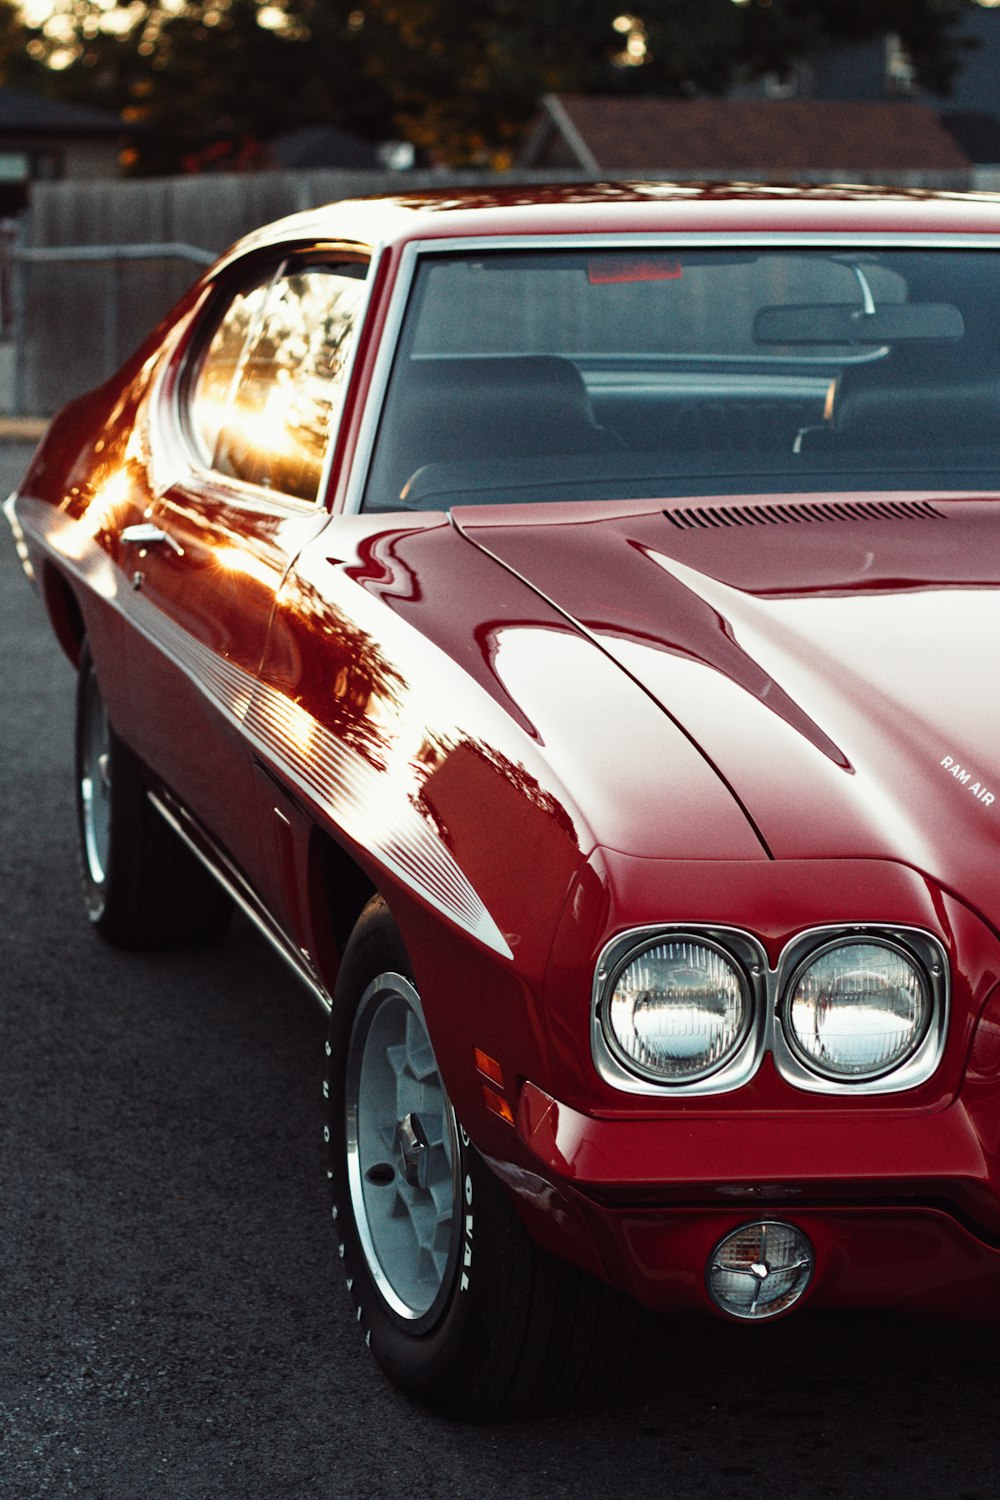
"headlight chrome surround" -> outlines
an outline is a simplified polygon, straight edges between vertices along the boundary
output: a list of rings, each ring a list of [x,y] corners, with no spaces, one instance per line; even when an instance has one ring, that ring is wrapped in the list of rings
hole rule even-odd
[[[787,944],[772,970],[760,941],[744,930],[693,922],[640,927],[620,934],[606,945],[596,964],[591,1011],[591,1043],[593,1059],[599,1075],[618,1091],[661,1099],[731,1092],[748,1081],[756,1072],[766,1051],[771,1051],[775,1068],[785,1081],[804,1091],[829,1095],[881,1095],[903,1092],[925,1082],[937,1069],[944,1051],[950,1007],[950,965],[940,940],[921,929],[889,924],[840,924],[808,929]],[[606,1021],[607,1005],[617,979],[632,960],[651,947],[685,941],[719,949],[742,972],[750,988],[752,1015],[749,1030],[726,1056],[694,1077],[669,1080],[641,1070],[614,1041]],[[919,973],[926,997],[927,1019],[916,1031],[913,1042],[888,1068],[852,1074],[824,1072],[806,1052],[790,1045],[783,1019],[797,980],[823,954],[844,945],[868,943],[900,953]]]
[[[748,979],[726,949],[706,938],[682,934],[667,936],[638,947],[623,958],[605,986],[601,1012],[607,1044],[627,1068],[657,1083],[680,1084],[695,1082],[720,1070],[740,1049],[753,1023],[752,995]]]
[[[771,1047],[777,1069],[786,1080],[808,1092],[845,1095],[900,1093],[926,1081],[939,1066],[946,1040],[950,1000],[950,965],[941,941],[920,929],[882,924],[816,928],[793,940],[783,952],[776,971],[776,1000]],[[927,988],[929,1017],[914,1045],[890,1069],[852,1076],[825,1072],[791,1045],[786,1033],[785,1017],[796,983],[807,966],[833,947],[871,943],[901,952],[918,970]]]
[[[851,1083],[877,1079],[896,1072],[917,1053],[931,1024],[933,1001],[929,978],[913,954],[900,944],[883,937],[870,934],[832,939],[809,953],[790,976],[780,1002],[779,1017],[789,1049],[808,1070],[832,1081]],[[870,1013],[866,1029],[863,1020],[848,1031],[853,1012],[859,1012],[881,1012],[881,1021]],[[811,997],[807,988],[811,976],[825,967],[831,971],[819,980],[819,988]],[[899,975],[894,985],[885,970],[890,960],[896,960]],[[916,1013],[908,1025],[904,1012],[908,992],[910,1009]],[[864,1060],[850,1061],[850,1051],[866,1055]],[[840,953],[844,959],[839,968],[829,962]],[[811,1047],[807,1027],[811,1017],[814,1040]],[[900,1035],[894,1049],[890,1032],[895,1029]],[[880,976],[884,982],[881,992],[878,987]]]
[[[766,956],[757,941],[736,929],[692,925],[637,929],[621,935],[605,948],[597,964],[592,1011],[592,1050],[599,1073],[617,1088],[630,1093],[682,1094],[719,1093],[738,1087],[754,1073],[763,1051]],[[656,1072],[629,1054],[616,1035],[609,1013],[617,984],[630,966],[658,948],[687,943],[720,957],[733,969],[742,992],[743,1017],[723,1055],[674,1078]]]

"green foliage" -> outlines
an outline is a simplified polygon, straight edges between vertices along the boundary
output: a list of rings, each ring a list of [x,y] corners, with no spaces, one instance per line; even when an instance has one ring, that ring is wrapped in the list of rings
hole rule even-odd
[[[16,0],[0,0],[0,79],[7,86],[41,93],[54,92],[48,85],[52,82],[50,73],[40,60],[30,55],[25,45],[25,28],[22,15]]]
[[[609,0],[375,0],[127,0],[110,8],[106,0],[52,0],[54,14],[24,31],[11,0],[0,0],[0,75],[9,84],[28,84],[76,101],[119,111],[137,127],[132,149],[133,171],[152,172],[255,163],[262,143],[285,131],[326,122],[376,139],[404,136],[441,162],[503,165],[511,157],[544,92],[634,92],[667,95],[721,92],[735,80],[784,69],[833,42],[862,42],[891,31],[902,37],[922,85],[944,92],[960,58],[953,27],[971,0],[648,0],[634,7]]]
[[[97,0],[55,0],[55,13],[45,25],[28,28],[27,54],[48,59],[49,91],[73,101],[120,112],[135,129],[130,155],[132,171],[151,173],[259,164],[262,144],[280,133],[313,124],[333,123],[380,138],[391,118],[391,102],[367,76],[357,34],[350,23],[351,6],[340,0],[173,0],[172,5],[136,0],[110,11]]]

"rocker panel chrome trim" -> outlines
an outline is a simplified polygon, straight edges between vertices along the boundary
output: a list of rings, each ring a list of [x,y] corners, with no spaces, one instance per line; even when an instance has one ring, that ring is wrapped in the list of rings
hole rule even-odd
[[[319,1003],[327,1014],[332,1008],[332,1000],[328,992],[314,977],[286,936],[256,904],[241,889],[238,881],[228,876],[221,861],[214,858],[200,842],[188,832],[181,815],[175,813],[158,793],[149,790],[146,796],[157,812],[180,838],[208,872],[226,892]]]

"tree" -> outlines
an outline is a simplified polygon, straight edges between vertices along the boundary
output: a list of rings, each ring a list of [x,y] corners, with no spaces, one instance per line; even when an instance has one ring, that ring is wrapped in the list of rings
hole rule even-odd
[[[128,157],[133,170],[142,173],[180,171],[188,164],[258,164],[260,146],[280,133],[310,124],[335,123],[378,137],[390,132],[391,103],[367,77],[349,7],[343,0],[141,0],[110,9],[99,0],[59,0],[46,22],[29,29],[28,54],[48,60],[50,89],[66,99],[120,112],[135,129]]]
[[[633,10],[614,0],[479,0],[472,6],[452,0],[159,0],[54,0],[53,14],[29,30],[25,55],[33,66],[48,63],[48,88],[68,98],[121,111],[136,127],[132,165],[141,172],[175,170],[193,158],[204,163],[206,148],[224,162],[227,149],[253,157],[253,145],[305,124],[333,123],[376,139],[402,134],[443,162],[504,165],[545,92],[635,92],[671,95],[723,92],[736,78],[780,72],[832,43],[860,42],[894,31],[911,57],[919,84],[945,92],[961,56],[955,26],[972,0],[645,0]],[[0,70],[14,65],[5,52],[0,30]]]
[[[16,0],[0,0],[0,82],[11,88],[21,88],[36,92],[45,93],[51,81],[51,74],[40,59],[32,55],[26,48],[26,30],[23,14]]]
[[[473,7],[457,7],[448,0],[366,0],[364,25],[374,45],[366,60],[393,100],[396,117],[413,140],[456,162],[495,156],[517,140],[544,92],[632,92],[673,95],[722,92],[738,78],[781,72],[831,43],[862,42],[893,31],[898,34],[911,57],[920,85],[945,91],[962,55],[953,30],[971,0],[645,0],[634,7],[609,0],[488,0]]]
[[[936,91],[947,91],[960,60],[962,50],[954,31],[971,0],[726,0],[700,8],[701,28],[697,34],[689,28],[690,17],[681,17],[681,8],[662,0],[650,10],[649,43],[652,69],[659,72],[665,86],[690,81],[709,91],[727,86],[738,73],[754,76],[784,71],[795,61],[808,58],[830,44],[862,42],[890,33],[897,34],[910,57],[920,86]]]

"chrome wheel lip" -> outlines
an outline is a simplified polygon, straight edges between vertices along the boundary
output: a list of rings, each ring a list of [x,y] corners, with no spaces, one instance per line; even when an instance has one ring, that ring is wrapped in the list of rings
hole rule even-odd
[[[456,1273],[460,1232],[460,1151],[457,1125],[431,1050],[419,997],[411,981],[396,972],[384,972],[366,987],[354,1018],[345,1065],[345,1130],[347,1181],[354,1224],[369,1273],[386,1306],[413,1329],[433,1324],[448,1300]],[[436,1164],[431,1184],[424,1186],[414,1182],[412,1140],[415,1109],[405,1109],[404,1094],[421,1094],[420,1126],[436,1145]],[[420,1277],[415,1270],[421,1240],[447,1238],[447,1247],[434,1256],[434,1273]],[[402,1081],[411,1060],[407,1036],[417,1039],[432,1067],[419,1084],[412,1078]],[[384,1039],[394,1035],[393,1052],[403,1051],[407,1059],[393,1086],[389,1074],[395,1071]],[[389,1180],[383,1167],[390,1164],[396,1169]]]
[[[111,840],[110,728],[104,703],[98,688],[95,675],[91,671],[85,689],[79,779],[79,791],[83,848],[88,874],[95,886],[103,886],[107,877]]]

